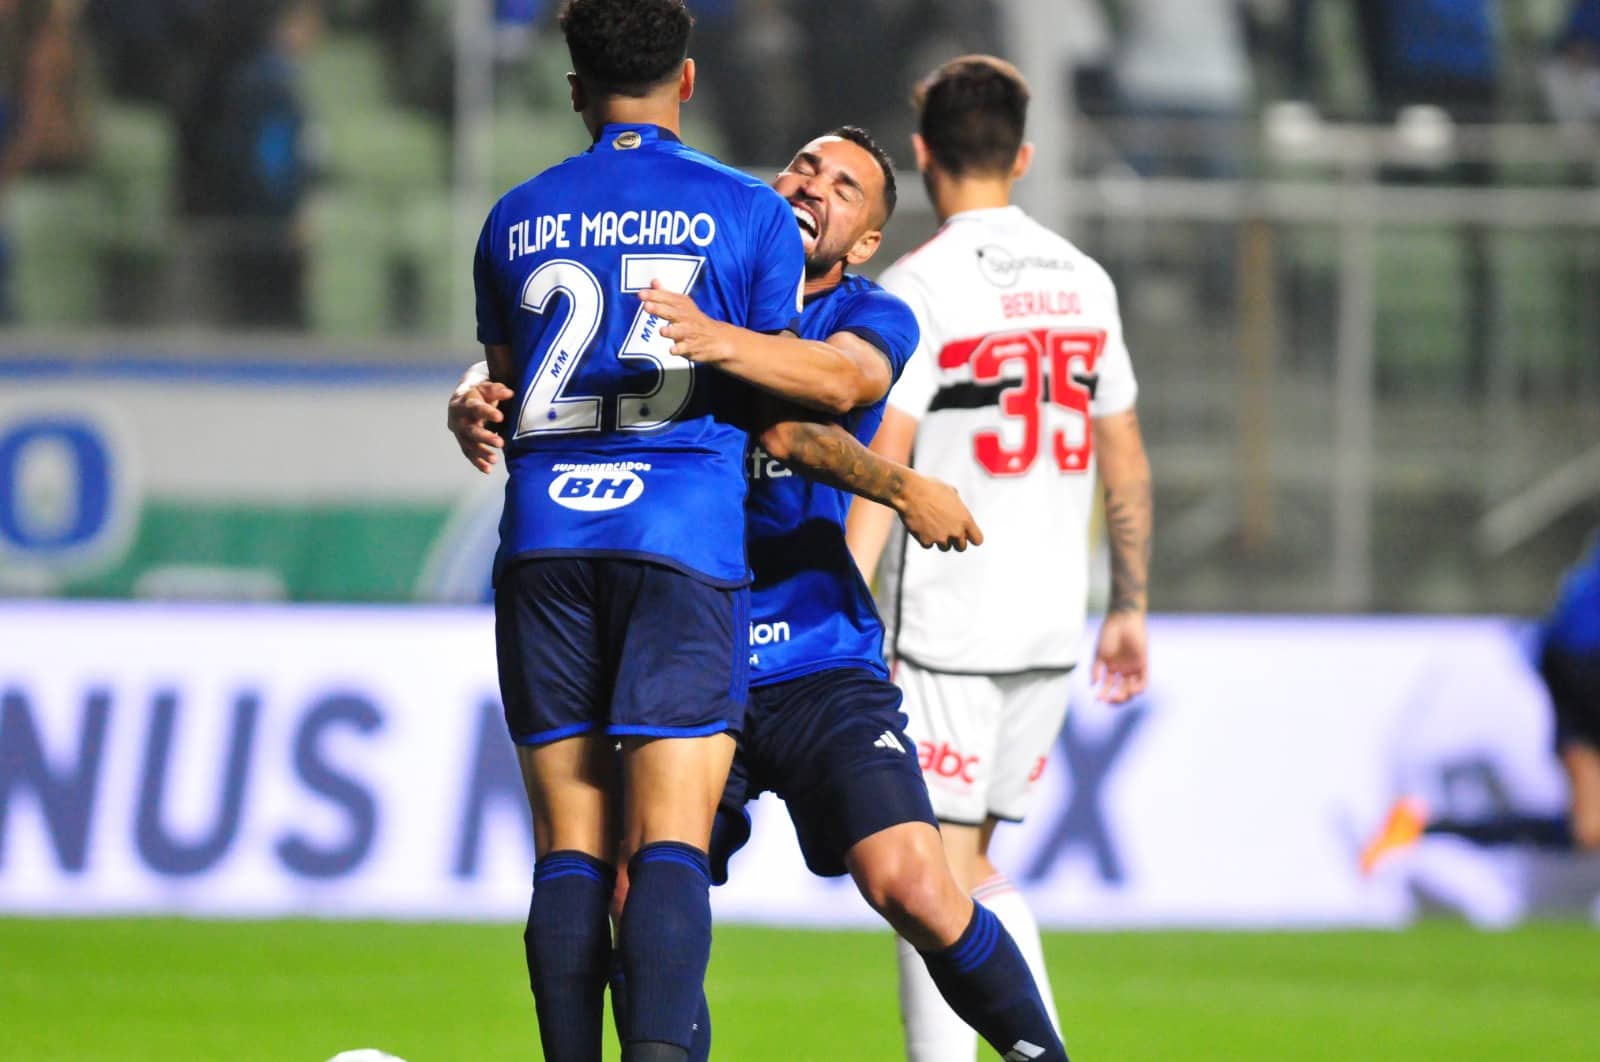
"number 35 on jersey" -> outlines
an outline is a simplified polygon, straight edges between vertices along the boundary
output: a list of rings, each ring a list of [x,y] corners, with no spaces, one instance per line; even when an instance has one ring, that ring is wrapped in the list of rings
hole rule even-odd
[[[949,344],[939,353],[939,367],[947,372],[969,364],[972,375],[971,400],[989,405],[996,401],[1004,420],[1000,429],[982,429],[973,434],[973,457],[990,475],[1001,477],[1023,476],[1031,470],[1048,443],[1048,456],[1062,473],[1082,473],[1088,470],[1093,451],[1091,407],[1098,378],[1098,364],[1107,342],[1107,332],[1097,329],[1039,329],[996,334]],[[1046,418],[1051,407],[1066,414],[1066,418]]]

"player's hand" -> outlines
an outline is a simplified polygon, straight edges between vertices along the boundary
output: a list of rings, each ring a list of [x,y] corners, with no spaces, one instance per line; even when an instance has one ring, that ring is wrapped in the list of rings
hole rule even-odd
[[[1095,655],[1091,680],[1099,699],[1112,704],[1123,704],[1144,691],[1147,685],[1148,648],[1145,616],[1143,612],[1121,611],[1107,614],[1102,625]]]
[[[667,322],[659,334],[674,341],[671,353],[698,363],[717,364],[730,360],[735,354],[734,329],[722,322],[715,321],[702,312],[691,297],[662,289],[659,280],[653,282],[652,287],[640,292],[640,298],[649,313]]]
[[[505,417],[498,404],[515,396],[511,388],[496,382],[487,381],[477,384],[460,387],[451,395],[447,410],[447,427],[455,437],[464,456],[481,472],[487,474],[497,462],[500,450],[504,448],[504,439],[490,426],[502,423]]]
[[[901,497],[900,516],[907,530],[923,549],[937,548],[941,551],[965,551],[968,545],[979,546],[983,541],[983,534],[972,514],[961,500],[955,488],[937,479],[911,473]]]

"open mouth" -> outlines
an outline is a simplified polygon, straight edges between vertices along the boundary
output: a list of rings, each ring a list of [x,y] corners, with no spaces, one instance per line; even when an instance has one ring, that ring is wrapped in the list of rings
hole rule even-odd
[[[791,203],[791,207],[796,220],[802,232],[811,239],[814,240],[818,237],[820,229],[818,219],[809,209],[799,204]]]

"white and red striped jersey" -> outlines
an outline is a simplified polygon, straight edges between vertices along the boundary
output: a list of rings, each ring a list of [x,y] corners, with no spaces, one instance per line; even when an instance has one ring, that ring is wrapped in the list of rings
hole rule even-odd
[[[1138,389],[1123,335],[1115,287],[1103,268],[1064,238],[1038,224],[1017,207],[969,211],[951,217],[932,239],[885,271],[880,283],[911,306],[921,327],[921,345],[888,398],[891,405],[919,420],[913,463],[919,470],[955,485],[985,531],[985,545],[961,554],[909,549],[891,550],[884,581],[895,652],[930,670],[991,674],[1074,666],[1083,634],[1088,591],[1089,539],[1095,476],[1093,419],[1132,409]]]

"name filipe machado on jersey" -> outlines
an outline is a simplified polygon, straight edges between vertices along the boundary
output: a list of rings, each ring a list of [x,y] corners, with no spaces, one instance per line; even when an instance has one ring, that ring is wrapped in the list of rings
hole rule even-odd
[[[553,249],[600,248],[623,246],[679,246],[690,244],[700,248],[708,247],[715,241],[717,230],[716,219],[704,212],[692,214],[679,210],[631,210],[576,214],[568,213],[541,215],[512,224],[508,231],[509,260]]]

